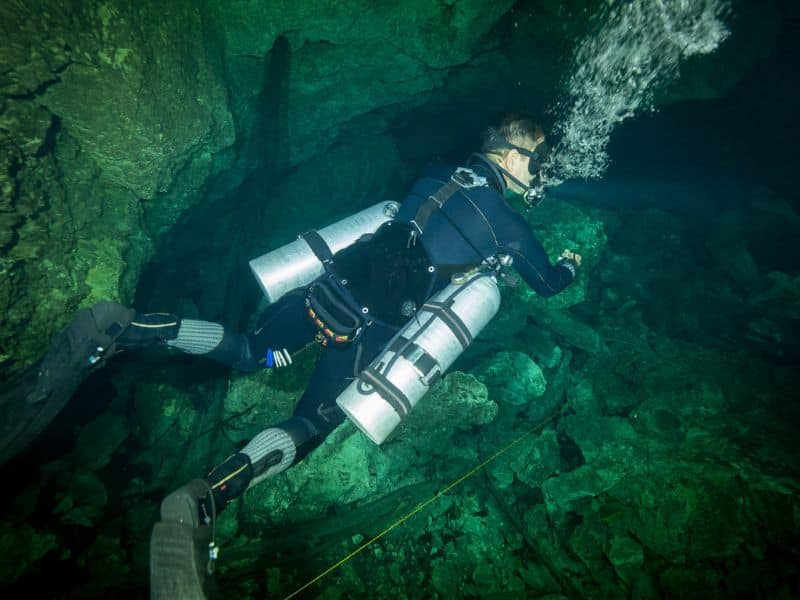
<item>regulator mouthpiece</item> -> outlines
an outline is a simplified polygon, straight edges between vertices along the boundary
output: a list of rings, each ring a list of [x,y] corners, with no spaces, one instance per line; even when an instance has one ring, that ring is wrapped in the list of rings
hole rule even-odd
[[[546,195],[546,191],[544,186],[540,181],[534,186],[526,189],[523,194],[523,199],[526,205],[529,209],[537,207],[544,199]]]

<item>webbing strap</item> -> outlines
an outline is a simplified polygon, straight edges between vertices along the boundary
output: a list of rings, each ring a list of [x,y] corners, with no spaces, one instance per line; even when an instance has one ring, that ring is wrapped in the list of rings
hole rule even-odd
[[[325,264],[331,261],[333,257],[331,250],[326,242],[316,230],[310,230],[310,231],[300,234],[300,238],[307,242],[309,246],[320,261]]]
[[[433,313],[442,320],[453,333],[464,349],[466,349],[472,341],[472,335],[467,327],[457,314],[451,308],[449,304],[438,302],[430,302],[423,305],[423,308]]]
[[[386,350],[401,355],[406,361],[410,362],[427,384],[430,387],[438,378],[436,374],[431,376],[434,370],[439,367],[438,361],[427,352],[424,348],[412,341],[399,335],[387,346]]]
[[[411,405],[408,399],[402,391],[393,384],[382,374],[372,367],[368,367],[359,375],[362,381],[376,389],[384,400],[389,403],[401,418],[406,417],[411,409]]]
[[[427,222],[434,211],[442,208],[443,206],[462,186],[451,179],[432,194],[421,204],[412,222],[418,228],[420,235],[424,232]]]

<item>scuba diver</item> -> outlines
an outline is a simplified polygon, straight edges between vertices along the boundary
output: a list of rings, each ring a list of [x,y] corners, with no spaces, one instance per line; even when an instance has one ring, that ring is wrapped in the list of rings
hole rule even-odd
[[[108,301],[80,311],[74,322],[56,338],[47,355],[0,395],[0,407],[16,406],[17,414],[29,415],[30,427],[0,420],[0,461],[18,452],[46,425],[89,371],[102,365],[116,352],[161,345],[208,358],[243,371],[288,367],[294,354],[316,341],[323,346],[309,384],[290,418],[267,428],[201,479],[194,480],[166,496],[150,540],[151,593],[153,598],[203,598],[217,552],[213,532],[218,513],[252,486],[297,464],[349,416],[375,442],[380,443],[496,312],[500,300],[495,284],[512,264],[524,281],[541,296],[553,296],[574,282],[582,256],[566,249],[553,265],[523,217],[505,199],[520,194],[530,208],[543,198],[547,147],[542,129],[528,118],[512,116],[486,132],[481,152],[472,154],[461,167],[436,163],[426,168],[401,205],[395,205],[375,230],[362,234],[340,250],[332,249],[323,236],[312,231],[300,237],[318,261],[320,275],[280,295],[261,314],[254,331],[242,335],[220,324],[163,313],[141,314]],[[391,354],[387,369],[410,367],[417,390],[398,382],[391,372],[374,367],[378,358]],[[426,337],[455,340],[441,353],[424,341]],[[380,411],[371,395],[379,394]]]

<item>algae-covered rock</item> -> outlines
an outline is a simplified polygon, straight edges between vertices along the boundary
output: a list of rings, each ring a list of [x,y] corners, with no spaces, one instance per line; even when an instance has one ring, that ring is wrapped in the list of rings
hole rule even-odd
[[[583,256],[578,278],[567,289],[551,298],[545,299],[540,298],[526,286],[520,286],[519,291],[525,302],[551,309],[566,308],[583,302],[586,298],[587,285],[595,268],[599,262],[608,241],[605,229],[606,216],[601,211],[584,207],[569,201],[561,200],[543,204],[538,210],[528,213],[527,219],[553,262],[566,248]]]
[[[163,493],[166,488],[173,489],[208,472],[213,466],[231,454],[233,449],[230,441],[223,435],[223,401],[227,385],[224,379],[204,376],[203,372],[183,363],[181,368],[154,364],[133,367],[114,381],[121,396],[120,404],[133,407],[131,418],[138,426],[132,430],[131,441],[136,444],[137,452],[130,457],[131,466],[138,475],[130,483],[127,493]]]
[[[288,418],[302,393],[302,389],[293,392],[278,389],[270,384],[276,374],[270,370],[265,369],[260,372],[243,377],[237,377],[231,380],[224,402],[225,420],[224,431],[233,443],[245,443],[265,429]]]
[[[146,3],[136,7],[94,2],[60,6],[46,1],[12,2],[0,6],[0,21],[8,25],[0,49],[1,62],[8,67],[0,78],[0,186],[5,240],[0,268],[5,275],[0,291],[0,306],[7,316],[0,337],[5,348],[13,338],[16,352],[4,369],[17,370],[32,360],[75,309],[104,299],[130,301],[141,268],[152,252],[154,243],[198,197],[198,191],[221,166],[215,155],[234,142],[233,120],[227,106],[218,54],[210,50],[210,38],[198,6],[185,2],[164,7]]]
[[[78,437],[72,457],[76,464],[83,468],[94,470],[100,469],[108,464],[112,455],[126,439],[129,434],[129,427],[127,417],[109,412],[105,412],[82,429]]]
[[[333,141],[341,128],[358,117],[383,106],[401,104],[409,107],[417,105],[429,94],[446,83],[448,69],[468,62],[474,54],[477,44],[512,4],[508,0],[491,5],[475,0],[449,5],[416,1],[405,4],[377,6],[361,0],[341,8],[321,1],[297,4],[247,2],[212,5],[210,18],[219,26],[224,40],[230,70],[238,75],[230,80],[235,103],[250,102],[255,82],[262,76],[252,58],[267,56],[281,34],[288,38],[288,104],[293,109],[288,116],[292,136],[286,140],[286,153],[301,160],[313,155]]]
[[[477,425],[485,425],[494,419],[498,411],[498,406],[489,396],[487,388],[480,380],[470,374],[454,371],[446,376],[438,383],[421,399],[404,424],[400,426],[394,435],[410,439],[428,438],[434,432],[442,430],[448,435],[457,430],[468,430]]]
[[[93,583],[84,587],[84,594],[94,590],[103,590],[109,580],[113,582],[124,580],[131,572],[128,557],[128,552],[124,545],[123,540],[116,536],[105,533],[101,533],[92,543],[84,555],[79,558],[79,562],[85,563],[93,577]]]
[[[497,414],[497,405],[488,398],[485,386],[471,375],[455,372],[445,377],[420,403],[406,420],[383,446],[377,446],[347,421],[329,435],[321,446],[295,467],[250,489],[247,494],[245,508],[248,520],[262,523],[266,521],[290,522],[324,514],[329,507],[367,500],[374,501],[401,488],[425,481],[426,471],[431,468],[442,468],[441,456],[453,456],[453,436],[458,432],[491,422]],[[465,448],[457,453],[468,460],[475,460],[475,449]]]
[[[746,339],[767,353],[781,357],[796,353],[798,347],[797,332],[800,327],[800,276],[776,271],[772,271],[766,275],[767,288],[752,292],[746,303],[756,311],[747,326]]]
[[[6,521],[0,521],[0,554],[3,558],[0,562],[0,581],[7,583],[12,583],[25,573],[33,564],[49,552],[58,546],[56,535],[39,531],[24,523],[10,523]],[[8,559],[13,556],[13,560]]]
[[[607,553],[608,558],[621,578],[627,581],[633,578],[644,562],[644,551],[641,545],[637,541],[626,535],[622,535],[611,539]]]
[[[286,523],[314,517],[325,513],[329,507],[354,501],[374,495],[376,482],[370,472],[376,447],[351,424],[345,423],[326,438],[325,442],[302,462],[284,473],[252,487],[247,493],[244,508],[248,515],[248,519],[257,522],[274,521]]]
[[[556,432],[551,429],[547,429],[537,436],[533,436],[507,453],[502,461],[495,461],[486,467],[494,485],[499,489],[506,489],[516,481],[524,483],[535,489],[540,488],[543,482],[560,470],[562,465],[561,450]]]
[[[94,472],[79,467],[68,480],[68,486],[57,493],[55,499],[54,513],[60,515],[61,520],[65,523],[78,525],[89,528],[93,527],[102,516],[108,499],[108,494],[104,484]]]
[[[746,245],[746,238],[744,234],[745,216],[741,211],[729,211],[715,217],[709,237],[706,244],[712,255],[724,271],[740,286],[746,290],[758,286],[759,270]]]
[[[564,249],[569,249],[582,255],[582,266],[575,281],[565,290],[549,298],[539,297],[522,279],[517,287],[503,289],[502,309],[482,334],[481,339],[486,345],[492,345],[501,351],[510,338],[533,327],[540,327],[543,331],[564,336],[570,344],[595,353],[603,345],[587,324],[578,322],[562,310],[585,301],[588,283],[595,273],[607,243],[604,214],[597,210],[588,209],[566,201],[555,202],[542,204],[541,208],[531,212],[527,217],[535,234],[544,247],[553,264]],[[548,362],[552,363],[557,359],[545,349],[549,355]]]
[[[540,327],[531,325],[527,327],[523,333],[526,346],[526,353],[538,364],[547,369],[555,368],[561,362],[562,356],[562,350],[552,339],[552,333]]]
[[[558,336],[570,345],[593,354],[606,352],[605,343],[595,329],[585,322],[572,316],[568,311],[558,310],[552,310],[547,308],[529,307],[527,311],[528,320]]]
[[[476,371],[476,375],[479,380],[486,384],[490,391],[491,396],[502,402],[514,405],[523,405],[544,394],[546,387],[545,377],[540,367],[528,356],[519,352],[501,352],[485,363]]]

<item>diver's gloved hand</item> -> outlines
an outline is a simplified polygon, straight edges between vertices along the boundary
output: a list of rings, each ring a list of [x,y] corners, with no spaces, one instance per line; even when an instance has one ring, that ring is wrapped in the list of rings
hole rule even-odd
[[[127,350],[138,349],[150,346],[166,344],[167,341],[175,339],[179,333],[181,319],[170,313],[137,313],[118,340],[120,347]]]
[[[577,272],[581,265],[582,260],[582,256],[567,249],[561,254],[556,264],[560,266],[563,266],[571,271],[573,278],[577,275]]]

